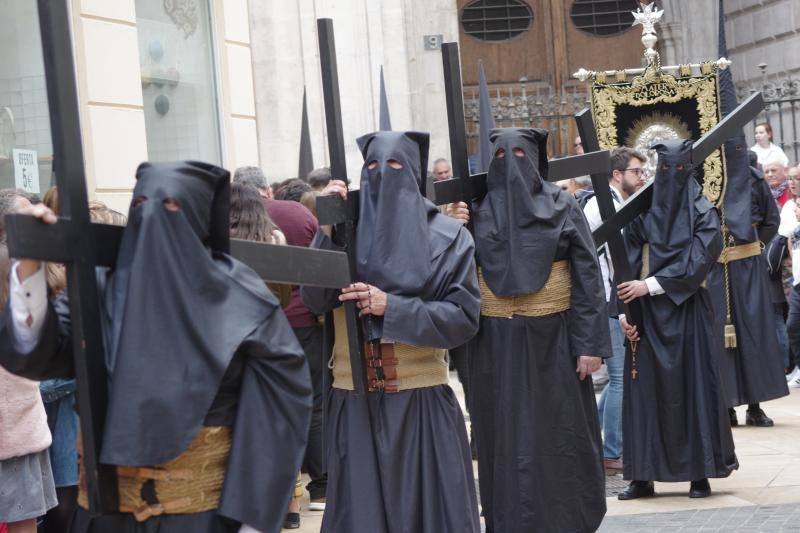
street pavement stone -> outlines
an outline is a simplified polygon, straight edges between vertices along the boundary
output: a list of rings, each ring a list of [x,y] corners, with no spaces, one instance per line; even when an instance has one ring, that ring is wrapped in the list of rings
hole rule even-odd
[[[741,468],[728,478],[712,480],[712,496],[704,499],[687,499],[688,483],[656,483],[656,497],[622,502],[615,497],[627,484],[620,475],[608,477],[606,485],[608,512],[598,532],[611,533],[652,532],[657,533],[719,532],[730,533],[800,533],[800,403],[800,391],[794,390],[789,397],[765,403],[764,407],[777,424],[772,428],[754,428],[744,426],[734,429],[734,439]],[[302,523],[298,533],[317,533],[320,529],[322,513],[308,510],[308,493],[301,500]],[[451,373],[451,384],[463,409],[463,392],[455,374]],[[743,408],[738,408],[740,419],[744,418]],[[473,463],[477,481],[477,463]],[[304,475],[303,485],[308,482],[308,476]]]
[[[725,508],[631,515],[607,516],[597,533],[628,533],[645,531],[656,533],[678,532],[682,533],[699,532],[752,533],[771,533],[800,532],[800,504],[787,504],[772,506],[749,506],[734,508]]]

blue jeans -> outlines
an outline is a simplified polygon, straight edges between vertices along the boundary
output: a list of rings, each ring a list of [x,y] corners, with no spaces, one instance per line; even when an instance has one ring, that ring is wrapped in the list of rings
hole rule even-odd
[[[613,354],[611,358],[605,359],[609,377],[609,382],[602,394],[598,405],[599,417],[602,426],[604,441],[603,458],[614,459],[621,457],[622,453],[622,417],[623,379],[625,356],[624,338],[622,334],[618,320],[614,318],[609,318],[609,324]]]
[[[52,445],[49,450],[54,482],[57,488],[77,485],[79,480],[78,469],[77,439],[79,422],[75,407],[75,394],[67,391],[74,387],[74,381],[54,380],[47,380],[40,385],[43,391],[44,404],[50,430],[52,434]]]
[[[775,316],[775,323],[779,346],[782,355],[782,359],[784,362],[784,367],[788,368],[791,364],[791,358],[789,348],[789,342],[786,323],[784,319],[783,308],[783,304],[773,304]]]

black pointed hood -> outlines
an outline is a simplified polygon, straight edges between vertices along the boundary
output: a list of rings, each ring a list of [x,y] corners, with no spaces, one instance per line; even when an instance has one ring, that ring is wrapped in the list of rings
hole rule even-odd
[[[474,210],[477,259],[487,284],[494,294],[501,296],[536,293],[544,285],[550,273],[550,267],[555,259],[558,240],[567,217],[570,198],[568,194],[555,185],[546,181],[548,166],[546,147],[548,131],[539,129],[505,128],[492,130],[491,136],[493,155],[487,178],[487,195]],[[497,157],[501,150],[505,151],[503,157]],[[516,155],[514,151],[522,150],[522,155]]]
[[[143,163],[139,168],[127,225],[123,233],[116,267],[105,293],[105,309],[112,327],[105,334],[110,385],[109,400],[101,458],[102,463],[137,466],[164,463],[183,452],[198,432],[218,390],[222,377],[239,345],[278,305],[263,283],[251,269],[226,255],[228,239],[229,172],[216,166],[193,162],[171,163]],[[166,209],[165,200],[177,201],[179,210]]]
[[[429,134],[414,132],[377,132],[360,137],[357,141],[365,160],[361,175],[361,193],[359,222],[357,230],[357,267],[359,280],[373,284],[387,292],[399,294],[413,294],[420,290],[431,274],[431,238],[428,222],[430,204],[423,196],[422,169],[426,168]],[[390,161],[396,161],[402,168],[392,168]],[[375,168],[369,168],[374,162]]]
[[[642,216],[646,235],[649,241],[650,276],[679,277],[684,275],[687,268],[697,214],[707,212],[713,206],[704,197],[699,184],[693,176],[691,154],[692,140],[663,140],[650,147],[658,153],[658,166],[653,186],[653,198],[651,208]]]
[[[758,237],[752,225],[751,206],[751,172],[748,151],[744,131],[740,129],[732,138],[727,140],[723,146],[726,182],[722,212],[723,222],[738,242],[752,242]],[[731,68],[719,71],[719,86],[720,108],[723,118],[738,106]],[[727,51],[723,0],[719,0],[719,57],[727,57]]]

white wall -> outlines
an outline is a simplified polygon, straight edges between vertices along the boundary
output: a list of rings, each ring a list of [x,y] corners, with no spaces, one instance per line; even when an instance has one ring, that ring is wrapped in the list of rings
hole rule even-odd
[[[431,132],[431,160],[441,156],[450,157],[440,51],[424,51],[423,35],[443,33],[445,41],[458,40],[456,0],[300,0],[296,2],[273,0],[250,0],[252,48],[261,164],[269,179],[283,179],[297,175],[303,87],[307,89],[310,128],[315,167],[327,165],[328,161],[316,26],[316,18],[329,17],[334,19],[342,111],[349,178],[357,181],[363,161],[354,141],[358,136],[376,130],[378,125],[379,69],[383,65],[393,129],[398,130],[417,130]]]

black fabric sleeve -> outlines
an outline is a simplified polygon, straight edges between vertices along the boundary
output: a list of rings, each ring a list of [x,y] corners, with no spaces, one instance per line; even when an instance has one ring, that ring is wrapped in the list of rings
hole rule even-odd
[[[240,396],[234,425],[231,451],[219,509],[220,514],[261,531],[279,531],[299,472],[307,440],[312,406],[312,387],[305,355],[282,311],[275,308],[264,322],[244,341],[239,350],[245,357]]]
[[[570,263],[571,291],[568,326],[570,342],[570,352],[572,356],[596,356],[604,358],[612,357],[612,353],[604,287],[593,238],[583,213],[576,207],[572,207],[568,221],[570,238],[569,259]]]
[[[341,294],[341,289],[336,289],[317,287],[310,287],[302,286],[300,290],[301,299],[305,306],[315,315],[321,315],[341,305],[337,297]],[[309,247],[316,249],[337,251],[341,251],[344,249],[336,244],[320,229],[317,232]]]
[[[31,352],[22,354],[15,349],[16,341],[11,310],[8,304],[0,321],[0,364],[11,373],[30,379],[39,381],[47,379],[60,378],[70,379],[75,376],[71,338],[71,326],[68,301],[66,295],[61,295],[49,303],[45,319],[38,342]]]
[[[474,259],[474,244],[468,232],[462,228],[454,241],[436,262],[435,269],[437,280],[437,296],[435,300],[424,300],[418,297],[408,297],[389,294],[386,311],[383,322],[383,335],[389,339],[417,346],[451,349],[465,343],[477,333],[480,311],[480,296]]]
[[[720,223],[716,210],[710,209],[703,213],[698,213],[694,226],[694,236],[690,249],[685,252],[690,255],[685,274],[679,277],[667,277],[655,276],[658,282],[675,305],[680,305],[693,295],[705,281],[708,274],[722,251],[722,237],[720,231]]]

